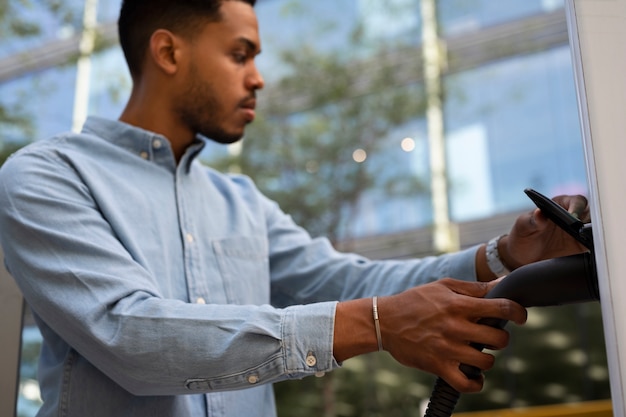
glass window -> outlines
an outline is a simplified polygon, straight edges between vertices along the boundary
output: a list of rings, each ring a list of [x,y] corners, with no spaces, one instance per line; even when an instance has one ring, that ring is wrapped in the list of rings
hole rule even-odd
[[[416,169],[415,160],[425,156],[423,133],[417,129],[423,95],[412,55],[418,53],[414,47],[419,39],[419,0],[388,0],[382,9],[379,2],[367,0],[311,1],[260,1],[256,7],[259,18],[263,52],[257,61],[266,81],[266,89],[260,93],[259,112],[269,123],[263,127],[259,121],[249,126],[244,143],[243,158],[265,153],[250,148],[271,137],[266,147],[280,147],[274,154],[286,152],[284,146],[310,150],[303,155],[293,150],[280,161],[290,161],[303,172],[311,171],[295,186],[294,181],[264,180],[260,177],[268,174],[276,164],[265,160],[270,167],[258,168],[255,172],[247,171],[270,196],[280,200],[278,193],[287,185],[309,189],[306,199],[311,210],[302,210],[302,204],[290,205],[282,201],[283,208],[315,235],[322,234],[340,238],[351,238],[393,232],[426,224],[432,218],[427,207],[428,195],[409,195],[408,179],[417,187],[419,179],[413,174],[428,165],[421,162]],[[402,150],[400,144],[403,139],[413,140],[411,150]],[[321,214],[318,208],[333,205],[332,215]],[[408,94],[405,105],[392,106]],[[325,219],[334,229],[320,228]],[[406,216],[393,215],[394,209],[406,212]],[[334,175],[335,181],[322,179],[326,174]],[[290,137],[281,148],[281,136]],[[315,183],[324,183],[323,187],[311,186]],[[338,191],[342,179],[343,192]],[[355,182],[360,174],[362,183]],[[341,215],[341,221],[332,218]]]
[[[419,38],[418,26],[419,22],[419,0],[390,0],[384,2],[384,8],[378,0],[321,0],[313,2],[301,0],[265,0],[257,3],[256,10],[259,21],[261,38],[263,45],[263,53],[258,59],[260,69],[268,82],[273,82],[285,75],[288,70],[281,59],[286,51],[306,50],[310,48],[324,52],[339,51],[347,59],[376,51],[375,46],[381,43],[392,40],[396,43],[415,44]],[[394,25],[389,25],[388,21],[394,21]],[[360,37],[359,41],[355,43],[355,37]]]
[[[132,85],[130,76],[121,48],[116,46],[100,52],[92,57],[90,80],[89,103],[88,114],[108,118],[117,119],[121,114],[129,96]]]
[[[534,187],[549,195],[572,192],[586,192],[586,181],[576,99],[568,45],[532,55],[516,55],[503,61],[487,62],[475,69],[447,77],[444,82],[446,94],[444,104],[448,165],[450,176],[450,213],[453,221],[465,221],[523,209],[531,204],[522,191],[527,187]],[[362,72],[372,71],[381,60],[354,53],[350,48],[350,28],[363,27],[365,32],[378,34],[377,43],[364,42],[374,57],[373,43],[386,51],[402,51],[415,68],[420,51],[407,46],[407,39],[417,40],[419,2],[394,0],[395,10],[405,12],[401,32],[413,35],[384,37],[394,31],[383,31],[385,15],[369,13],[381,6],[369,1],[333,3],[342,13],[329,14],[330,6],[320,3],[283,2],[274,0],[260,3],[258,7],[264,44],[260,67],[270,74],[266,91],[261,94],[261,106],[266,96],[289,95],[286,85],[306,96],[306,78],[320,84],[323,75],[312,76],[312,65],[298,67],[291,65],[311,47],[317,48],[321,60],[327,50],[346,48],[347,65],[362,64]],[[353,223],[342,223],[341,237],[358,237],[383,234],[426,225],[432,218],[428,197],[418,193],[402,200],[408,205],[402,212],[420,211],[401,220],[388,214],[400,209],[400,200],[387,197],[379,190],[366,190],[352,215],[347,216]],[[437,3],[444,31],[449,23],[468,15],[479,22],[473,30],[489,25],[562,9],[562,1],[515,1],[495,2],[483,1],[457,2],[448,0]],[[425,172],[420,181],[428,181],[428,159],[395,161],[389,160],[385,168],[402,166],[406,173],[416,169],[415,163]],[[424,137],[413,151],[423,156],[429,151]],[[323,36],[315,36],[314,25],[325,28]],[[303,110],[310,114],[324,111],[303,106]],[[412,119],[415,123],[423,117],[416,111]],[[394,71],[401,72],[405,68],[391,63]],[[341,15],[343,21],[335,22],[333,17]],[[386,153],[381,153],[374,160],[384,159]],[[303,36],[287,36],[297,32]],[[384,136],[380,141],[393,140]],[[390,90],[395,86],[390,84],[385,87]],[[312,14],[318,19],[308,19]],[[292,106],[288,111],[297,112]]]
[[[98,21],[102,23],[115,22],[118,20],[121,3],[121,0],[105,1],[98,1]]]
[[[566,193],[587,193],[586,175],[569,48],[563,47],[527,56],[520,56],[452,76],[446,82],[447,100],[445,105],[451,190],[451,210],[455,222],[519,210],[532,205],[522,191],[529,186],[551,196]]]
[[[395,128],[384,138],[380,138],[381,151],[372,155],[369,165],[369,169],[378,182],[378,186],[366,191],[354,208],[346,211],[339,236],[340,240],[394,233],[420,228],[432,224],[432,215],[430,193],[428,192],[430,179],[428,145],[425,118],[414,118],[408,122]]]
[[[29,142],[51,136],[70,129],[72,125],[72,110],[74,102],[76,67],[72,65],[67,66],[52,68],[39,73],[16,79],[7,83],[0,84],[0,105],[6,108],[20,119],[19,123],[7,123],[3,128],[2,140],[10,142]]]
[[[39,354],[41,347],[42,339],[41,334],[36,326],[31,324],[24,327],[22,335],[22,346],[20,370],[19,391],[17,407],[17,417],[35,416],[39,408],[42,404],[37,376],[37,367]]]

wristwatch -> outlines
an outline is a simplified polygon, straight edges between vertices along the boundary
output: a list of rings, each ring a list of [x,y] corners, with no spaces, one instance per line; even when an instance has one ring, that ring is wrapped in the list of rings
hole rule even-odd
[[[500,258],[498,247],[498,241],[507,234],[504,234],[491,239],[487,244],[486,251],[486,259],[490,270],[498,277],[506,275],[510,272],[503,263]]]

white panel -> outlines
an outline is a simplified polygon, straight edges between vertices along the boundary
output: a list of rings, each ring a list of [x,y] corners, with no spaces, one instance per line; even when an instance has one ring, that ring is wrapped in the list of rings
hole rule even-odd
[[[626,366],[626,258],[626,210],[626,63],[626,0],[568,0],[566,4],[576,79],[590,189],[590,199],[606,342],[609,365],[614,416],[619,417],[626,416],[624,406]]]

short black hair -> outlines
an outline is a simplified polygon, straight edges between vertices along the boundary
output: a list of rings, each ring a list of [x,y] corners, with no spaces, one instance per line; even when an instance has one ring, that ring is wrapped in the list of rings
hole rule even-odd
[[[215,22],[221,20],[220,7],[224,1],[240,1],[254,6],[257,0],[123,0],[118,22],[118,28],[119,40],[132,77],[137,77],[141,74],[143,61],[152,34],[159,29],[165,29],[185,35],[190,36],[200,30],[201,26],[209,22]]]

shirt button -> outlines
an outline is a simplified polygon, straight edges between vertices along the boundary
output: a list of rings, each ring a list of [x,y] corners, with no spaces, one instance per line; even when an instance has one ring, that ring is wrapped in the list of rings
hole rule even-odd
[[[259,380],[258,376],[256,375],[249,375],[247,379],[250,384],[256,384]]]
[[[186,236],[186,241],[187,239],[188,243],[192,243],[194,242],[194,238],[192,234],[191,233],[187,233]]]
[[[152,144],[154,149],[160,149],[162,147],[162,143],[161,140],[157,139],[155,139]]]
[[[316,377],[320,378],[325,376],[326,373],[324,372],[316,372],[315,374],[315,378]]]
[[[149,156],[148,152],[144,151],[140,153],[140,157],[146,160],[150,157]]]
[[[199,304],[206,304],[206,302],[204,298],[200,297],[198,299],[197,297],[196,303]]]
[[[311,353],[310,352],[306,358],[306,364],[310,367],[312,367],[316,365],[317,361],[315,356]]]

